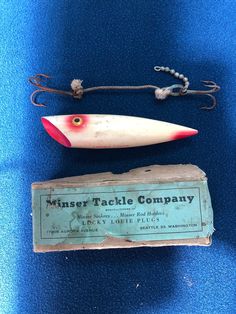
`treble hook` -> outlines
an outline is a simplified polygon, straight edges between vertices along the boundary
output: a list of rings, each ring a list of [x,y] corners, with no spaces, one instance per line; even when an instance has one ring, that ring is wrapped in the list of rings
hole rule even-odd
[[[33,105],[41,107],[46,107],[46,105],[42,103],[37,103],[36,100],[36,96],[38,93],[45,92],[54,93],[58,94],[65,95],[73,96],[72,92],[65,91],[56,89],[50,88],[41,84],[41,83],[46,82],[47,82],[47,80],[51,78],[50,76],[43,74],[36,74],[36,75],[31,77],[28,79],[30,83],[38,88],[38,89],[33,92],[30,97],[30,99]]]
[[[211,93],[214,93],[220,90],[220,88],[215,82],[211,81],[202,81],[204,86],[207,87],[212,88],[209,90],[193,90],[187,89],[185,93],[182,92],[182,88],[180,87],[178,92],[173,92],[173,91],[169,94],[172,96],[176,96],[195,95],[204,95],[210,97],[212,100],[212,105],[210,106],[204,106],[200,107],[200,109],[207,110],[211,110],[215,108],[217,104],[215,96],[211,95]]]
[[[205,95],[211,98],[212,100],[212,106],[203,106],[199,109],[210,110],[211,110],[215,108],[217,104],[215,96],[211,95],[211,93],[214,93],[220,90],[220,86],[219,86],[213,81],[201,81],[205,87],[208,87],[212,89],[208,90],[188,90],[187,93],[188,94]]]

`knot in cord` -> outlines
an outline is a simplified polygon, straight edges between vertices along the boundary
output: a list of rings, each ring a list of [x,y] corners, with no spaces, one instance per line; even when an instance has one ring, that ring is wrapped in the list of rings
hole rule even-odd
[[[161,100],[163,100],[167,98],[167,96],[169,96],[171,92],[171,90],[167,88],[156,88],[155,91],[155,95],[156,99]]]
[[[81,99],[83,95],[84,91],[82,84],[83,80],[75,79],[71,82],[71,87],[73,91],[73,97],[76,98]]]

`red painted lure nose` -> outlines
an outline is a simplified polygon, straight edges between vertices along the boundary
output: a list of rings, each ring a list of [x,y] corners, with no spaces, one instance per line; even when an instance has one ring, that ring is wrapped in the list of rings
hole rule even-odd
[[[70,142],[64,134],[54,125],[48,120],[45,118],[41,118],[42,123],[45,129],[50,136],[59,143],[66,147],[71,147],[71,143]]]

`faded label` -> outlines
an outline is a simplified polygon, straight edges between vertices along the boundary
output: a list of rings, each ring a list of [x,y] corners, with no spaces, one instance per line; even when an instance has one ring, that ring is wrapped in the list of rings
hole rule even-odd
[[[69,188],[49,190],[33,190],[34,244],[53,245],[59,243],[71,244],[98,243],[109,237],[124,238],[133,241],[167,240],[206,237],[213,233],[213,221],[211,203],[206,181],[200,182],[181,182],[169,184],[142,184],[119,186],[112,186],[81,188]]]

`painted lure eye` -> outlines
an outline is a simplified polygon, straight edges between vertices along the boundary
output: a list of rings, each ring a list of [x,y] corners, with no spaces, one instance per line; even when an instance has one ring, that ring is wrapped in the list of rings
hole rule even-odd
[[[81,117],[74,117],[72,120],[73,125],[77,126],[81,125],[83,121]]]

